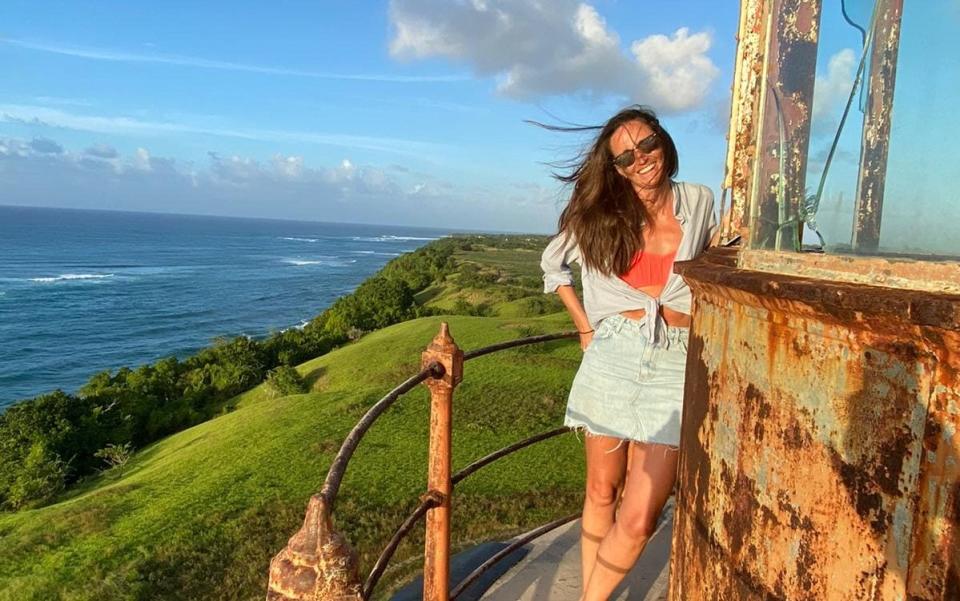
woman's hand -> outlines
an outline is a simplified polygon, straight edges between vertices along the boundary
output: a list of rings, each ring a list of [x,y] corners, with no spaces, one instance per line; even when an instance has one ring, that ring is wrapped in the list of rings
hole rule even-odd
[[[557,292],[561,300],[568,311],[574,326],[579,331],[581,348],[584,352],[592,340],[594,331],[573,286],[571,285],[562,285],[557,288]]]
[[[581,350],[585,351],[591,342],[594,334],[594,330],[590,330],[586,332],[581,332],[579,334]]]

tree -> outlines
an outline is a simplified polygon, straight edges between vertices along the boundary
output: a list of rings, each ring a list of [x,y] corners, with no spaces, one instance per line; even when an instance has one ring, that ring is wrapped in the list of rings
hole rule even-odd
[[[31,445],[20,469],[16,472],[5,493],[5,504],[16,510],[35,504],[40,504],[48,501],[64,489],[67,471],[64,462],[43,443],[38,441]]]
[[[283,365],[273,369],[269,372],[266,381],[266,387],[271,397],[282,397],[306,392],[306,385],[302,377],[294,367],[287,365]]]
[[[119,467],[118,478],[122,478],[123,470],[133,454],[132,445],[128,442],[121,445],[109,444],[95,453],[95,456],[102,459],[106,465],[106,470],[112,470]]]

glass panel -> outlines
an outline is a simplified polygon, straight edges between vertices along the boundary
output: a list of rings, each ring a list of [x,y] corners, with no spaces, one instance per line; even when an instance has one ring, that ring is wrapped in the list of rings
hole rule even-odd
[[[960,236],[954,232],[960,220],[960,203],[955,200],[960,171],[960,153],[949,146],[960,137],[960,4],[955,0],[904,1],[899,39],[896,33],[896,3],[891,0],[823,0],[812,102],[806,124],[802,118],[806,92],[800,85],[810,64],[784,53],[783,35],[775,22],[772,42],[788,60],[768,63],[768,88],[757,164],[751,227],[751,247],[800,250],[795,223],[803,221],[802,248],[806,250],[824,246],[826,252],[871,255],[909,255],[917,258],[960,257]],[[873,21],[874,5],[880,6],[874,32],[881,44],[863,51],[863,40]],[[851,99],[851,90],[862,62],[863,84]],[[896,73],[892,107],[888,96],[890,73]],[[788,0],[770,0],[774,9]],[[809,130],[808,146],[799,137]],[[848,117],[839,131],[846,108]]]
[[[812,116],[811,139],[807,164],[807,179],[804,242],[811,247],[824,247],[829,252],[851,252],[860,158],[860,149],[866,99],[862,78],[857,90],[853,89],[859,72],[864,79],[869,59],[864,48],[875,4],[874,0],[824,0]]]
[[[960,138],[960,4],[957,0],[910,0],[905,2],[894,104],[880,243],[881,251],[960,256],[960,235],[957,231],[960,223],[960,152],[956,146]]]

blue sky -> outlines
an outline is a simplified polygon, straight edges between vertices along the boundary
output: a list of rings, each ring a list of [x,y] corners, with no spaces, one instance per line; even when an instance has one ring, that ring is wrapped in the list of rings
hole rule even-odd
[[[571,157],[583,138],[538,130],[523,119],[596,124],[632,101],[652,105],[676,139],[681,153],[681,178],[708,184],[719,196],[739,4],[728,0],[544,1],[528,0],[395,0],[388,2],[170,2],[71,1],[38,3],[6,0],[0,7],[0,72],[7,74],[0,90],[0,204],[80,207],[541,232],[552,232],[565,195],[543,163]],[[819,115],[827,131],[849,89],[859,35],[834,18],[826,19],[818,87]]]
[[[6,75],[0,91],[0,139],[8,140],[0,173],[5,191],[0,204],[105,208],[544,232],[552,230],[564,195],[542,163],[570,157],[583,139],[539,130],[522,121],[599,123],[624,104],[640,100],[657,108],[681,145],[681,177],[720,186],[728,93],[731,79],[737,11],[734,3],[709,1],[577,2],[405,0],[386,2],[195,2],[138,3],[111,1],[29,2],[7,0],[0,5],[0,71]]]

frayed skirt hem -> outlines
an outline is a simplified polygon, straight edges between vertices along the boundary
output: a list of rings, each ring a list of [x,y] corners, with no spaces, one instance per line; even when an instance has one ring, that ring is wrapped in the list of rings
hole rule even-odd
[[[582,434],[587,437],[605,436],[618,439],[622,442],[628,442],[642,444],[656,445],[666,447],[670,450],[679,450],[679,444],[672,442],[668,442],[646,438],[640,438],[633,436],[629,436],[608,431],[598,431],[588,424],[565,418],[564,425],[573,431],[578,437]]]

